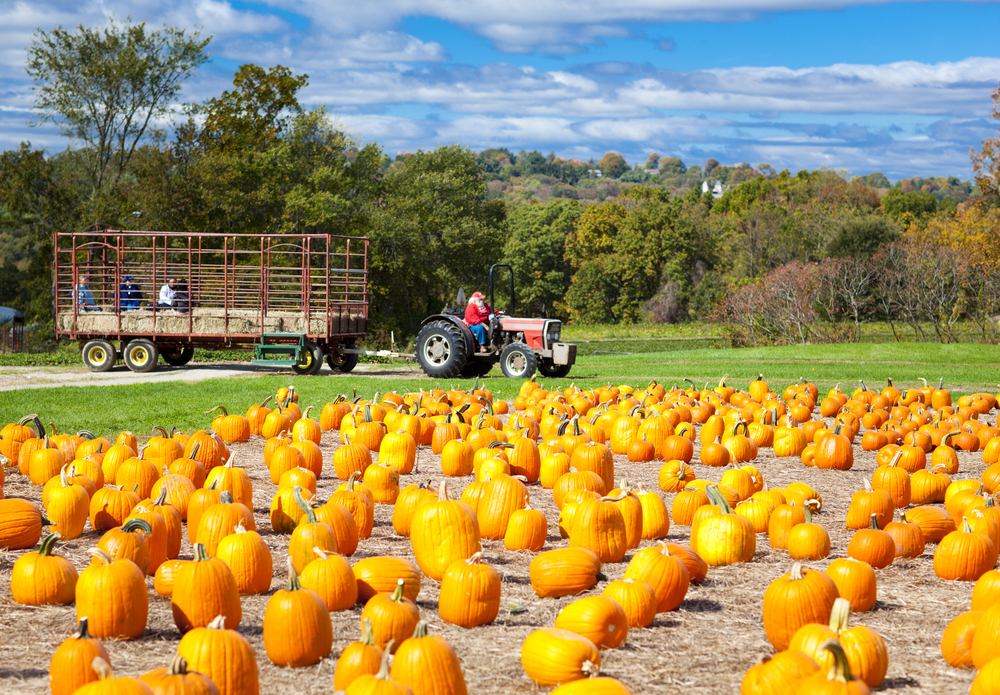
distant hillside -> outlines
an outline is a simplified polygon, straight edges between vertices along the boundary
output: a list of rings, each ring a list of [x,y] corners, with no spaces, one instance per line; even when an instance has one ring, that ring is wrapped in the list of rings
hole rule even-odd
[[[678,157],[661,157],[655,152],[642,164],[629,165],[619,153],[608,152],[600,161],[565,159],[551,153],[546,156],[537,151],[512,153],[508,148],[491,148],[475,154],[486,177],[490,199],[503,199],[515,205],[535,200],[540,201],[558,198],[598,202],[616,198],[623,190],[638,184],[662,189],[680,196],[698,187],[716,191],[716,196],[743,182],[760,177],[774,179],[781,173],[768,163],[761,163],[755,167],[746,162],[726,166],[713,159],[689,166]],[[951,209],[979,193],[974,182],[953,177],[915,177],[903,179],[893,184],[881,171],[859,176],[850,176],[845,172],[834,172],[846,179],[879,190],[882,195],[893,189],[903,192],[930,193],[937,199],[938,208]],[[384,174],[399,167],[413,154],[404,152],[393,159],[384,156],[382,167]]]

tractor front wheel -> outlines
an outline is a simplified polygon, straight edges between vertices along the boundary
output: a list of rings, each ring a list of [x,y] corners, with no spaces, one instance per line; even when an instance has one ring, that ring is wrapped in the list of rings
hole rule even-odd
[[[523,343],[510,343],[502,352],[500,358],[500,367],[504,376],[509,378],[528,379],[536,372],[538,359],[530,347]]]
[[[572,365],[557,365],[548,360],[543,360],[539,362],[539,372],[544,376],[551,378],[562,378],[568,375]]]
[[[416,356],[421,367],[428,376],[438,378],[454,378],[461,373],[468,359],[465,338],[459,328],[450,322],[440,320],[431,322],[422,328],[416,339]]]

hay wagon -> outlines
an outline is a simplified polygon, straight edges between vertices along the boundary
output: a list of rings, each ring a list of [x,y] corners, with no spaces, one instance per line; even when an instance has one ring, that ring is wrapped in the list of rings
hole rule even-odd
[[[368,238],[319,234],[237,235],[104,230],[54,234],[54,281],[56,335],[79,341],[84,364],[94,371],[109,371],[120,357],[133,372],[152,371],[161,356],[170,366],[187,364],[195,348],[254,349],[254,364],[292,367],[299,374],[316,374],[325,358],[332,370],[350,372],[364,352],[355,346],[367,331]]]

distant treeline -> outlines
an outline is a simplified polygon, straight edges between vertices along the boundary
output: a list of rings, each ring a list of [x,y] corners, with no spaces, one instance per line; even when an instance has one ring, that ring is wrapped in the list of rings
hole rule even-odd
[[[537,151],[513,153],[509,148],[490,148],[474,154],[483,171],[491,196],[516,203],[553,198],[588,200],[603,200],[616,197],[623,188],[637,184],[664,189],[675,194],[682,194],[707,183],[712,190],[717,182],[722,191],[757,177],[773,179],[780,174],[791,175],[789,170],[778,172],[771,164],[763,163],[754,166],[745,162],[726,166],[710,158],[703,164],[687,165],[682,159],[651,153],[644,164],[636,163],[630,166],[621,154],[609,152],[598,161],[590,160],[565,159],[552,153],[545,155]],[[980,194],[974,181],[951,176],[904,178],[893,184],[881,171],[855,177],[838,170],[838,176],[881,191],[896,190],[905,193],[914,192],[927,194],[936,200],[935,206],[948,210]],[[413,153],[400,153],[394,158],[382,156],[381,168],[384,174],[402,165]]]

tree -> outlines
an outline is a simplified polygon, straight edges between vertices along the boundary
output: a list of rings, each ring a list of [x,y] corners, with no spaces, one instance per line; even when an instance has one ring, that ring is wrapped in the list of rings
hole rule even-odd
[[[658,169],[659,167],[660,157],[658,153],[654,152],[647,157],[645,165],[645,169]]]
[[[212,37],[201,39],[198,31],[187,37],[185,30],[169,26],[157,31],[147,31],[144,23],[132,24],[130,18],[119,24],[113,19],[104,29],[79,26],[74,33],[59,27],[50,31],[37,30],[27,51],[27,72],[34,82],[34,106],[40,113],[40,122],[55,122],[65,136],[84,142],[91,151],[86,169],[94,192],[104,187],[110,168],[113,185],[118,183],[139,144],[147,134],[152,123],[168,116],[180,92],[182,84],[208,57],[205,50]]]
[[[887,189],[891,188],[891,183],[887,177],[881,172],[874,172],[867,175],[854,177],[854,181],[877,189]]]
[[[677,157],[666,157],[660,159],[659,166],[661,176],[667,177],[680,176],[686,173],[687,169],[683,161]]]
[[[371,233],[370,290],[373,322],[376,326],[416,333],[423,318],[453,303],[459,287],[485,289],[489,267],[502,256],[506,234],[506,205],[501,201],[487,199],[486,184],[472,152],[459,146],[448,146],[429,151],[419,151],[386,177],[386,192],[375,211]]]
[[[616,179],[630,169],[625,159],[620,153],[614,152],[607,152],[601,159],[598,165],[603,175],[610,178]]]
[[[875,254],[884,245],[899,240],[900,236],[891,219],[883,215],[867,215],[859,217],[851,217],[826,249],[830,257],[845,258],[869,257]]]
[[[937,211],[938,203],[936,198],[929,193],[906,192],[893,188],[882,200],[881,205],[884,212],[898,221],[903,221],[906,215],[919,220]]]
[[[972,161],[977,184],[984,195],[996,198],[1000,195],[1000,134],[993,137],[985,139],[982,144],[979,152],[972,152]],[[992,112],[992,118],[1000,121],[1000,86],[992,94],[993,107]]]
[[[694,266],[704,255],[697,227],[681,217],[682,201],[659,189],[637,186],[624,191],[616,201],[587,207],[566,243],[566,258],[574,270],[572,284],[566,295],[566,301],[573,319],[588,322],[634,322],[641,318],[645,304],[663,288],[672,287],[674,307],[668,307],[667,317],[674,320],[685,313],[685,303],[689,294]]]
[[[504,252],[504,262],[512,265],[515,274],[518,314],[534,316],[561,316],[560,305],[569,287],[571,270],[564,257],[565,240],[573,231],[585,209],[579,202],[565,199],[556,199],[547,203],[520,205],[512,210],[507,220],[509,233]]]
[[[233,79],[234,90],[223,92],[220,98],[213,98],[196,110],[204,114],[205,122],[198,135],[198,143],[204,150],[238,155],[248,150],[262,150],[286,134],[294,119],[303,113],[296,94],[308,84],[308,75],[304,74],[296,76],[286,67],[278,65],[266,70],[254,64],[241,65]]]

